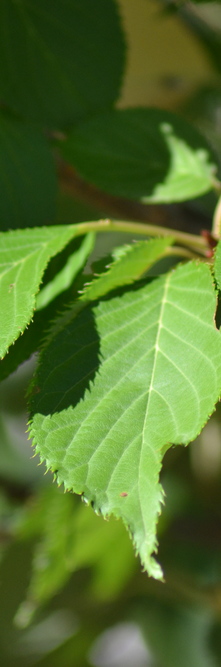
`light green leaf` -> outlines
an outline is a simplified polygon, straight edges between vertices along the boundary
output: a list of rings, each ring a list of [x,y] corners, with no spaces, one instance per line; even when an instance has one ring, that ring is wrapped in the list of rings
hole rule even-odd
[[[0,93],[2,101],[25,118],[48,125],[58,127],[73,123],[89,114],[102,110],[113,104],[118,94],[124,62],[124,39],[120,25],[116,2],[112,0],[53,0],[19,0],[1,0],[0,7]]]
[[[173,243],[174,239],[168,236],[168,237],[138,242],[115,249],[113,254],[114,260],[112,264],[107,267],[107,272],[100,275],[93,282],[86,286],[81,297],[81,301],[91,301],[99,299],[109,292],[120,286],[127,285],[137,280],[155,263],[166,254],[168,247]]]
[[[56,313],[61,311],[64,306],[64,299],[67,305],[69,301],[73,302],[73,294],[74,292],[72,282],[78,272],[84,265],[89,252],[92,250],[94,239],[93,233],[89,233],[83,240],[78,250],[71,254],[64,267],[55,277],[54,281],[52,280],[40,290],[36,297],[36,311],[32,321],[21,336],[11,345],[6,356],[0,360],[0,382],[15,370],[21,363],[29,358],[32,354],[40,349],[51,326],[51,322],[55,319]]]
[[[48,317],[48,312],[42,311],[36,312],[34,318],[21,336],[9,347],[8,354],[2,359],[0,359],[0,382],[6,378],[17,369],[19,365],[29,358],[34,353],[40,349],[42,343],[46,336],[51,325],[51,321],[54,315],[50,310],[50,317]]]
[[[50,282],[41,289],[36,299],[36,309],[39,310],[46,306],[54,299],[65,290],[68,289],[74,280],[77,274],[84,265],[88,256],[92,251],[94,245],[95,237],[94,233],[88,233],[85,237],[79,249],[74,251],[68,258],[65,265]]]
[[[36,295],[39,289],[43,273],[51,257],[62,250],[65,245],[75,236],[75,226],[64,226],[48,227],[11,231],[0,234],[0,301],[1,305],[0,314],[0,357],[4,356],[8,348],[25,328],[31,319],[35,305]]]
[[[124,521],[132,536],[136,551],[140,554],[141,562],[150,575],[160,579],[162,572],[152,555],[157,550],[156,523],[163,497],[163,492],[158,480],[164,454],[171,444],[186,444],[196,437],[213,410],[221,390],[221,339],[213,321],[216,304],[216,297],[209,266],[191,262],[139,289],[129,291],[122,296],[105,301],[91,309],[87,308],[54,338],[52,348],[45,348],[36,378],[38,392],[32,400],[33,417],[31,431],[37,451],[48,467],[56,472],[58,481],[93,503],[94,509],[106,516],[113,514]],[[75,408],[80,395],[85,397]]]
[[[46,140],[38,129],[24,124],[16,119],[7,118],[0,113],[0,187],[1,191],[0,206],[0,229],[40,225],[53,218],[55,214],[56,184],[55,168],[50,150]]]
[[[209,160],[208,151],[204,149],[193,149],[185,141],[174,134],[172,125],[166,123],[161,125],[161,130],[164,136],[170,152],[170,167],[164,183],[157,185],[153,194],[148,200],[154,202],[167,203],[190,199],[205,193],[211,189],[214,176],[214,165]]]
[[[45,344],[46,346],[55,344],[55,348],[50,350],[50,359],[57,358],[57,335],[58,331],[63,331],[84,308],[91,302],[99,299],[115,289],[122,286],[130,284],[141,277],[145,272],[167,252],[168,247],[174,242],[172,237],[163,238],[139,242],[129,245],[122,246],[113,250],[113,262],[107,268],[106,272],[97,276],[92,282],[85,284],[82,292],[78,300],[71,304],[69,308],[54,320],[52,327],[48,334]],[[93,339],[94,325],[93,320],[88,310],[88,333]],[[96,355],[92,354],[90,358],[90,363],[94,364],[96,359]],[[50,378],[53,377],[54,368],[49,371]],[[67,343],[72,345],[72,337]],[[62,401],[66,395],[65,389]],[[81,384],[78,387],[81,393]],[[73,372],[77,371],[75,366]]]
[[[80,174],[90,182],[113,195],[136,199],[146,202],[163,203],[183,201],[200,195],[212,189],[214,177],[214,158],[204,138],[188,123],[170,112],[157,109],[136,109],[115,110],[81,123],[72,132],[61,148],[66,159],[77,168]]]

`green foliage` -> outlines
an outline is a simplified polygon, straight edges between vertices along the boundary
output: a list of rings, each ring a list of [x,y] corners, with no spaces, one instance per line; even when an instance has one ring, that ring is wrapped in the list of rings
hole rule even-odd
[[[156,109],[137,109],[119,110],[112,111],[99,117],[92,118],[78,125],[72,132],[63,146],[62,152],[69,162],[75,165],[84,177],[104,190],[112,194],[148,202],[169,203],[197,197],[212,188],[214,177],[214,159],[204,138],[190,125],[174,114]]]
[[[89,233],[85,238],[78,250],[74,250],[73,254],[69,254],[67,261],[60,271],[59,270],[53,279],[45,285],[41,289],[37,296],[36,305],[37,310],[40,310],[46,306],[60,294],[65,291],[71,286],[77,275],[84,265],[94,246],[94,233]]]
[[[113,256],[114,262],[108,268],[105,274],[98,275],[97,279],[85,286],[81,299],[83,301],[95,301],[114,289],[124,285],[129,285],[141,277],[158,260],[162,257],[167,254],[168,247],[174,242],[172,236],[160,239],[138,242],[135,244],[121,247],[114,250]]]
[[[173,667],[178,662],[181,667],[214,667],[216,663],[208,646],[208,638],[210,634],[212,623],[211,613],[207,610],[203,609],[199,611],[183,607],[168,607],[163,605],[160,609],[155,603],[150,610],[146,612],[146,625],[143,620],[141,622],[147,637],[149,645],[154,648],[154,653],[165,667]]]
[[[24,117],[53,127],[63,127],[87,115],[111,105],[117,96],[121,79],[124,56],[124,43],[114,0],[93,0],[93,13],[90,0],[47,0],[33,0],[14,2],[10,0],[2,0],[0,7],[0,85],[1,97],[10,108]],[[114,41],[114,51],[111,47]]]
[[[31,229],[11,231],[1,235],[0,240],[0,274],[1,296],[1,339],[0,356],[4,356],[9,346],[24,330],[31,319],[35,305],[35,298],[40,286],[43,273],[51,257],[60,251],[73,238],[75,231],[73,226],[53,227],[29,230]]]
[[[149,648],[153,667],[195,666],[211,667],[221,659],[220,643],[216,635],[220,610],[221,559],[217,537],[220,533],[220,438],[217,446],[220,412],[210,420],[221,393],[220,291],[221,283],[220,199],[212,216],[215,197],[220,197],[218,103],[212,109],[215,120],[211,127],[201,107],[196,127],[190,122],[193,96],[201,99],[197,85],[179,113],[167,98],[161,108],[141,107],[135,96],[126,109],[127,73],[125,58],[130,65],[131,46],[130,35],[126,50],[127,3],[115,0],[2,0],[0,4],[0,227],[0,395],[2,406],[0,424],[2,452],[0,470],[0,573],[2,605],[0,609],[0,645],[2,665],[68,666],[85,667],[93,662],[92,642],[108,627],[129,618],[140,625]],[[201,6],[166,4],[165,12],[176,11],[202,45],[220,75],[220,34]],[[50,639],[47,623],[50,610],[55,614],[63,609],[74,614],[74,622],[59,621]],[[29,430],[40,467],[32,460],[24,432],[27,427],[26,406],[30,408]],[[148,38],[146,51],[140,58],[151,60]],[[53,474],[54,484],[43,473],[45,469]],[[193,448],[180,447],[196,440]],[[159,564],[155,558],[159,543]],[[125,87],[119,100],[121,82]]]
[[[163,496],[157,483],[163,455],[171,444],[186,444],[197,436],[219,397],[221,378],[220,352],[221,344],[219,333],[214,329],[213,318],[215,303],[215,295],[209,271],[205,265],[190,263],[173,272],[119,298],[110,299],[93,308],[91,314],[82,315],[64,328],[53,341],[53,347],[47,346],[36,382],[38,391],[32,405],[34,416],[31,430],[37,450],[67,489],[83,494],[88,502],[92,502],[95,509],[105,516],[112,513],[122,518],[129,530],[144,567],[152,576],[159,577],[163,574],[151,557],[156,548],[155,526]],[[74,409],[85,378],[85,367],[94,371],[96,367],[92,354],[96,348],[96,336],[101,364],[97,358],[98,369],[93,383],[84,395],[84,400]],[[95,329],[93,340],[88,341],[89,321],[94,319]],[[73,378],[73,362],[83,377]],[[53,358],[53,370],[49,365]],[[66,343],[69,336],[71,347]]]
[[[45,138],[39,130],[13,118],[9,118],[4,114],[0,114],[0,182],[1,192],[0,207],[1,229],[41,225],[55,216],[55,210],[56,180],[53,159]]]
[[[3,380],[14,371],[23,362],[28,359],[34,352],[40,348],[50,327],[51,320],[54,316],[55,308],[63,307],[64,300],[73,299],[72,287],[72,283],[78,273],[84,265],[88,255],[92,250],[94,242],[94,237],[93,233],[89,233],[83,240],[79,248],[69,255],[67,261],[61,270],[56,273],[53,280],[53,276],[40,290],[36,296],[36,309],[33,314],[31,323],[25,330],[22,336],[19,336],[10,348],[10,353],[5,356],[0,362],[0,379]],[[21,308],[20,317],[23,313],[23,308]]]
[[[33,564],[33,572],[27,598],[30,608],[33,612],[36,606],[43,603],[59,590],[69,577],[71,572],[78,571],[82,566],[86,568],[92,567],[92,577],[88,587],[90,594],[94,595],[99,599],[114,599],[127,582],[135,568],[135,562],[132,549],[125,532],[120,523],[113,520],[108,522],[101,522],[92,510],[87,509],[70,494],[58,493],[56,487],[50,486],[40,494],[21,519],[17,529],[19,537],[25,539],[36,536],[41,539],[36,545]],[[119,554],[119,559],[113,559],[113,552],[117,547]]]

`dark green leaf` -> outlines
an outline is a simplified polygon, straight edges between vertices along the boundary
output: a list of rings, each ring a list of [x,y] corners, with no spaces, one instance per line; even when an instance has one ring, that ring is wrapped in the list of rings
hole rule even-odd
[[[27,0],[1,0],[0,7],[0,93],[2,101],[27,119],[39,121],[50,126],[63,126],[112,104],[118,95],[124,60],[124,41],[121,29],[115,0]]]
[[[1,191],[0,204],[0,229],[4,230],[10,228],[40,225],[52,220],[55,215],[56,181],[54,164],[48,144],[40,131],[33,127],[24,124],[14,119],[10,119],[1,114],[0,119],[0,187]]]
[[[214,160],[203,137],[190,125],[172,113],[155,109],[129,109],[113,111],[86,121],[76,127],[62,146],[62,150],[66,159],[75,166],[83,177],[113,195],[142,200],[143,202],[166,203],[186,200],[201,195],[212,188],[214,176]]]

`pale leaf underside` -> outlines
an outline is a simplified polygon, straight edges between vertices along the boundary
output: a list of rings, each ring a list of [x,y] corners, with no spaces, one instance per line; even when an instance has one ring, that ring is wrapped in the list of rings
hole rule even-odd
[[[160,579],[162,573],[152,554],[157,550],[156,525],[163,494],[159,479],[163,455],[171,444],[186,444],[196,437],[213,410],[220,393],[221,377],[221,338],[214,325],[216,297],[208,265],[191,262],[141,288],[96,305],[92,311],[100,341],[100,365],[94,381],[85,392],[84,398],[74,408],[70,387],[69,406],[62,410],[61,403],[54,401],[54,410],[44,409],[43,396],[47,394],[50,402],[47,368],[39,370],[37,394],[33,401],[33,418],[31,430],[37,450],[47,466],[57,473],[58,481],[94,504],[94,508],[105,516],[112,514],[123,520],[131,533],[136,550],[139,554],[143,565],[150,575]],[[75,326],[68,332],[74,346],[68,345],[67,329],[63,339],[60,331],[57,365],[60,382],[65,384],[65,377],[78,361],[77,347],[82,341],[76,319]],[[91,357],[93,342],[85,344],[85,357]],[[78,380],[72,372],[72,389]],[[82,332],[84,313],[80,313]],[[52,386],[56,389],[56,372]],[[88,328],[88,320],[85,314],[85,327]],[[76,327],[76,341],[73,335]]]

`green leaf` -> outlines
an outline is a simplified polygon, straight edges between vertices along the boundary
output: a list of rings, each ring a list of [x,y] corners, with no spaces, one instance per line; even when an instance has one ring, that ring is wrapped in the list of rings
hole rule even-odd
[[[0,113],[0,187],[1,191],[0,208],[1,230],[10,228],[40,225],[51,219],[55,216],[56,182],[54,162],[48,144],[40,131],[15,119],[8,118]]]
[[[50,309],[50,321],[48,318],[45,310],[35,313],[34,318],[22,335],[9,347],[8,354],[2,359],[0,359],[0,382],[6,378],[17,369],[19,365],[29,358],[34,353],[39,350],[42,343],[50,327],[52,317]]]
[[[56,315],[64,306],[64,299],[67,305],[69,301],[73,302],[74,288],[69,282],[75,279],[76,274],[84,265],[88,254],[92,249],[94,238],[93,232],[85,236],[85,237],[78,250],[71,254],[64,267],[57,276],[41,289],[36,298],[36,311],[31,322],[22,335],[10,347],[6,356],[0,360],[0,382],[15,370],[23,362],[29,358],[32,354],[40,349],[51,326],[51,322],[55,319]]]
[[[60,226],[11,231],[0,234],[0,299],[1,303],[0,320],[1,335],[0,340],[0,357],[4,356],[8,348],[25,328],[31,319],[35,305],[36,295],[39,289],[43,273],[51,257],[60,252],[75,234],[75,226]]]
[[[1,0],[0,7],[0,90],[1,100],[25,118],[54,126],[64,126],[111,105],[118,95],[124,62],[124,39],[120,25],[116,3],[112,0],[71,0],[18,0]]]
[[[54,337],[52,348],[45,348],[36,377],[38,392],[32,400],[32,420],[31,431],[37,451],[48,467],[56,472],[58,481],[93,503],[94,509],[106,516],[113,514],[124,521],[129,530],[144,567],[155,578],[162,577],[161,569],[151,554],[157,550],[156,523],[163,497],[162,489],[158,482],[163,456],[171,444],[186,444],[196,437],[214,408],[220,394],[221,380],[221,339],[213,321],[216,304],[216,297],[209,267],[201,263],[190,262],[140,288],[128,292],[123,295],[103,302],[91,309],[86,309]],[[76,406],[80,394],[85,396]],[[93,384],[89,381],[95,376]]]
[[[77,168],[82,176],[102,189],[116,196],[121,196],[146,202],[163,203],[182,201],[201,195],[212,188],[214,176],[214,159],[204,138],[190,125],[172,113],[155,109],[129,109],[112,111],[79,124],[71,133],[68,139],[62,145],[62,150],[66,159]]]
[[[205,149],[193,149],[185,141],[174,134],[172,125],[165,123],[160,127],[163,133],[170,152],[170,168],[164,182],[156,187],[154,193],[148,201],[162,203],[166,203],[183,201],[203,194],[212,188],[214,176],[214,165],[209,162],[208,153]]]
[[[36,309],[39,310],[46,306],[61,293],[68,289],[74,280],[77,274],[84,265],[87,258],[93,249],[95,238],[94,233],[88,233],[85,237],[78,250],[76,250],[69,256],[65,265],[50,282],[41,289],[36,299]]]
[[[62,331],[62,336],[65,327],[71,322],[73,327],[73,320],[89,303],[98,299],[118,287],[129,284],[136,280],[167,252],[167,248],[173,241],[172,237],[139,242],[114,249],[113,256],[114,260],[105,273],[101,274],[90,283],[86,283],[79,299],[73,305],[73,296],[71,300],[71,306],[56,319],[51,317],[54,321],[50,328],[46,325],[47,338],[45,338],[44,345],[49,350],[49,360],[46,353],[46,363],[50,380],[52,380],[52,392],[54,392],[54,371],[56,372],[54,361],[60,353],[60,343],[57,335],[58,331]],[[82,340],[82,344],[94,345],[88,366],[84,366],[82,358],[79,362],[80,377],[84,367],[87,378],[97,365],[98,355],[97,336],[94,330],[94,322],[90,312],[87,310],[88,326]],[[72,384],[72,378],[76,371],[76,359],[73,358],[73,338],[68,336],[65,357],[69,348],[70,354],[69,368],[72,369],[70,376],[70,381]],[[10,358],[8,364],[6,357],[2,362],[2,369],[0,363],[0,378],[1,376],[1,369],[5,373],[11,367]],[[69,395],[67,386],[64,392],[62,387],[60,397],[64,408],[63,403]],[[82,397],[82,382],[77,383],[78,398]],[[25,334],[31,344],[31,338],[26,331]],[[18,340],[16,343],[20,352],[21,345]],[[58,304],[58,310],[61,310],[63,304]],[[81,327],[81,320],[79,319],[77,325]],[[10,349],[10,356],[16,356]],[[59,392],[59,386],[56,387],[57,396]],[[50,402],[50,388],[48,394]],[[74,367],[71,367],[74,359]],[[74,399],[77,400],[77,394]]]
[[[85,309],[90,302],[98,299],[116,288],[130,283],[136,279],[158,259],[172,240],[171,236],[164,239],[158,239],[138,242],[131,245],[115,249],[114,254],[117,258],[110,266],[108,271],[96,278],[93,282],[86,284],[78,301],[72,302],[68,309],[55,319],[45,338],[42,356],[42,366],[38,373],[37,392],[45,379],[45,372],[47,377],[47,385],[41,396],[48,410],[54,410],[54,401],[59,402],[60,408],[68,407],[70,400],[75,403],[83,396],[85,388],[85,377],[87,381],[94,377],[94,372],[98,365],[99,345],[93,314],[90,309],[86,309],[86,313],[81,316],[80,312]],[[63,363],[68,371],[63,385]],[[90,355],[85,357],[84,349],[90,350]],[[60,358],[59,369],[54,361]],[[64,335],[66,339],[65,346],[63,346]],[[40,374],[43,369],[43,378]]]
[[[113,254],[114,261],[107,269],[106,273],[101,274],[91,283],[85,286],[81,299],[83,301],[94,301],[100,298],[109,292],[120,286],[127,285],[137,280],[155,263],[165,255],[168,248],[175,240],[171,237],[166,237],[152,240],[136,242],[136,243],[116,248]]]

